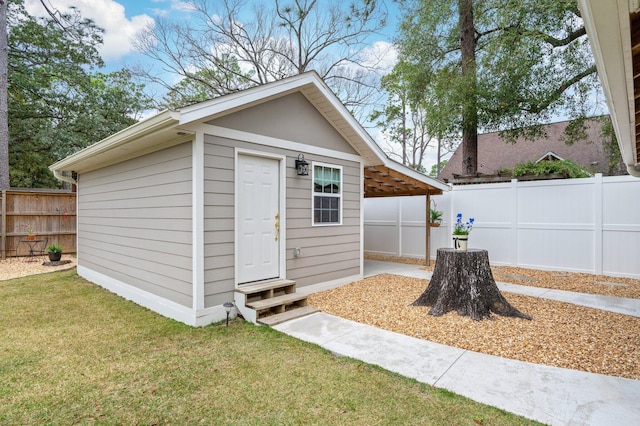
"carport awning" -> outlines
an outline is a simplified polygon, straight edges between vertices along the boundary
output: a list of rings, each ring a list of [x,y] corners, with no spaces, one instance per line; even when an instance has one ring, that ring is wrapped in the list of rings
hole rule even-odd
[[[418,179],[384,165],[376,166],[364,166],[364,194],[365,198],[396,196],[438,195],[443,193],[442,188],[430,184],[425,181],[430,178],[424,177],[426,179]]]

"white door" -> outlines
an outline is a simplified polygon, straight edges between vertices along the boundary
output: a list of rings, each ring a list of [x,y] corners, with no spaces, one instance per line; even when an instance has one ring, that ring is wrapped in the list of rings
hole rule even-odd
[[[245,283],[279,277],[279,228],[280,224],[279,211],[279,160],[247,155],[238,155],[238,184],[237,208],[238,222],[238,283]]]

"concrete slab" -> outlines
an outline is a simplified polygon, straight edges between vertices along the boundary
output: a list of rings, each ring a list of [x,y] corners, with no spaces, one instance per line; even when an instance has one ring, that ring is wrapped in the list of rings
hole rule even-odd
[[[640,420],[640,406],[637,401],[640,396],[640,381],[594,374],[518,361],[467,351],[461,357],[435,385],[441,387],[474,400],[551,425],[636,425]]]
[[[390,371],[433,385],[464,352],[464,350],[410,337],[354,322],[323,313],[317,313],[308,317],[278,325],[275,329],[306,341],[315,343],[322,342],[321,346],[339,355],[358,359],[368,363],[379,365]],[[333,332],[334,338],[329,337]]]
[[[504,291],[527,296],[538,297],[543,298],[544,296],[550,289],[546,288],[520,285],[508,283],[500,282],[496,282],[497,285],[500,291]]]
[[[540,297],[555,300],[600,309],[632,316],[640,317],[640,299],[633,299],[591,294],[577,293],[559,290],[550,290]]]
[[[533,287],[497,282],[498,288],[502,291],[564,302],[623,314],[638,317],[640,317],[640,299],[635,299],[623,298],[601,295],[578,293],[559,290]]]
[[[522,416],[553,425],[636,425],[640,423],[640,381],[606,376],[528,363],[467,351],[413,338],[322,313],[312,315],[278,325],[275,329],[305,341],[317,344],[339,355],[358,359],[428,384],[434,385]]]
[[[364,260],[364,278],[380,274],[391,274],[415,277],[416,278],[426,278],[428,273],[426,270],[421,269],[425,266],[419,265],[404,264],[398,263],[368,260]]]

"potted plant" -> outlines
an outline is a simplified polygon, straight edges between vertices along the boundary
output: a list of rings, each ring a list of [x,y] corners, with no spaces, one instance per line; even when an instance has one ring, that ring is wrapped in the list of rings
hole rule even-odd
[[[62,248],[60,245],[54,244],[49,244],[46,249],[48,253],[49,259],[53,262],[60,261],[62,254]]]
[[[435,227],[439,227],[442,221],[443,212],[434,209],[430,209],[430,226]]]
[[[458,212],[456,221],[454,225],[453,233],[453,237],[454,249],[462,251],[467,249],[468,241],[468,236],[472,229],[473,228],[474,218],[470,218],[467,222],[462,223],[462,214]]]
[[[27,234],[27,240],[32,241],[36,240],[35,239],[35,237],[33,229],[28,225],[22,225],[26,228]]]

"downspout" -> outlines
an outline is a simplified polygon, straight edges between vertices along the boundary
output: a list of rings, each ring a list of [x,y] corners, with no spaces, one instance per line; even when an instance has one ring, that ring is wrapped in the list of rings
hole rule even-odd
[[[72,174],[72,176],[68,176],[64,175],[62,171],[57,170],[53,170],[54,177],[60,181],[69,183],[73,185],[77,185],[77,183],[76,178],[75,180]]]
[[[640,178],[640,163],[639,163],[635,165],[630,165],[628,164],[626,165],[628,173],[632,176],[637,177],[635,178]]]

